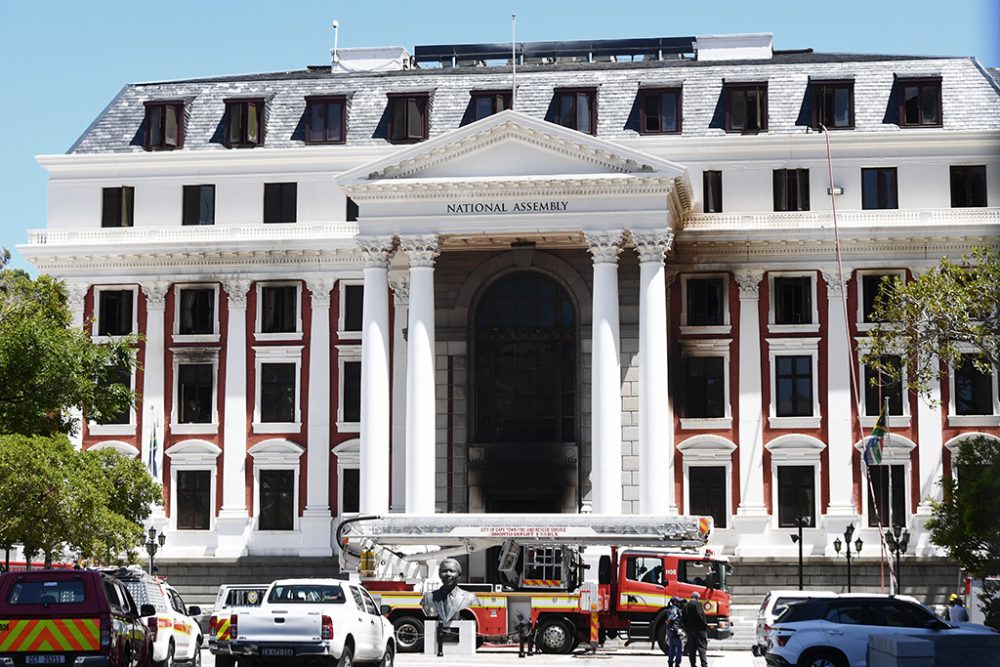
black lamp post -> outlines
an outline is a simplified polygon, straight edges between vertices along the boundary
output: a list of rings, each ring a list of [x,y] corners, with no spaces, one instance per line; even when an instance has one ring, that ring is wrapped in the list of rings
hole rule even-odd
[[[811,525],[811,516],[799,516],[795,518],[795,523],[798,533],[790,536],[792,542],[798,544],[798,589],[803,591],[803,542],[802,531],[803,527]]]
[[[896,593],[901,593],[901,581],[900,570],[901,554],[906,552],[910,535],[909,530],[897,525],[892,528],[892,530],[886,532],[886,540],[890,553],[894,554],[895,560]]]
[[[851,523],[845,530],[844,535],[846,546],[845,554],[847,559],[847,592],[850,593],[852,589],[851,582],[851,562],[852,558],[851,547],[851,542],[854,532],[854,527]],[[858,555],[859,555],[864,543],[860,537],[854,541],[854,546]],[[838,536],[834,541],[834,548],[838,556],[844,543],[843,544]]]
[[[160,547],[164,545],[166,538],[165,533],[158,533],[154,527],[150,526],[147,534],[148,538],[144,545],[149,555],[149,572],[152,576],[154,572],[154,557]]]

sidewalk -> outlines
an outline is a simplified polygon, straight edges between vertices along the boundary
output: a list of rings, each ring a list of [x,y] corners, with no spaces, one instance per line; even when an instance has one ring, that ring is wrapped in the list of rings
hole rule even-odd
[[[405,654],[397,656],[396,663],[399,667],[451,667],[457,665],[483,667],[507,667],[512,665],[527,667],[545,667],[593,664],[613,664],[628,667],[656,666],[663,667],[667,664],[666,656],[661,652],[622,646],[609,643],[595,654],[578,651],[571,655],[552,655],[538,654],[520,660],[516,649],[481,649],[475,656],[447,657],[440,658],[418,654]],[[753,657],[749,651],[731,651],[709,650],[708,657],[710,667],[764,667],[765,659]],[[686,657],[682,664],[686,667],[689,663]]]

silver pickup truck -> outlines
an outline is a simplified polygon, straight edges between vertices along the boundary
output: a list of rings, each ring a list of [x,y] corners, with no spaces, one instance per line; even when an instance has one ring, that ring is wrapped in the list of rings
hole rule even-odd
[[[287,664],[298,659],[325,659],[331,666],[350,667],[357,661],[376,662],[382,667],[390,667],[394,664],[395,644],[392,626],[364,588],[354,583],[333,579],[286,579],[273,582],[266,591],[263,604],[259,608],[235,613],[230,618],[230,649],[233,655],[254,657],[255,662]]]

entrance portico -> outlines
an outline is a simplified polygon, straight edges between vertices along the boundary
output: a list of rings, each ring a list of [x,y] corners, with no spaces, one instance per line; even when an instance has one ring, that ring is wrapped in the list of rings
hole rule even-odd
[[[674,224],[685,216],[691,203],[685,167],[514,112],[506,111],[341,175],[337,182],[358,206],[359,245],[371,260],[365,274],[361,441],[361,512],[386,512],[390,505],[390,404],[394,386],[405,383],[405,512],[425,514],[435,511],[571,511],[667,513],[675,510],[671,404],[668,396],[665,255],[671,248]],[[409,266],[407,321],[403,325],[406,360],[390,374],[389,261]],[[513,298],[510,321],[503,315],[492,322],[493,344],[482,333],[476,312],[489,287],[507,275],[525,291],[552,290],[553,300]],[[560,384],[546,381],[561,365],[537,362],[540,349],[572,356]],[[487,349],[506,376],[488,379]],[[511,427],[502,411],[509,409],[520,419],[520,428]],[[562,346],[527,342],[546,338],[565,341]],[[519,320],[516,310],[531,303],[532,312]],[[559,320],[560,308],[573,316]],[[549,328],[558,318],[563,329]]]

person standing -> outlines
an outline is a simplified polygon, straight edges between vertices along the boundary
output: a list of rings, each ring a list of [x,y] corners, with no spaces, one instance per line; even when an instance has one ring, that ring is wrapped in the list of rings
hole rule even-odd
[[[707,654],[707,634],[708,626],[706,616],[700,600],[700,595],[696,590],[684,607],[682,615],[682,625],[687,637],[687,648],[691,667],[696,667],[696,654],[700,659],[700,667],[708,667]]]
[[[670,602],[667,612],[666,623],[666,634],[668,649],[668,667],[681,667],[681,663],[683,655],[684,633],[682,623],[682,616],[683,600],[677,597],[673,597]]]
[[[969,617],[968,612],[964,605],[964,600],[957,593],[952,593],[949,598],[948,607],[946,611],[946,616],[947,620],[957,622],[969,622]]]

